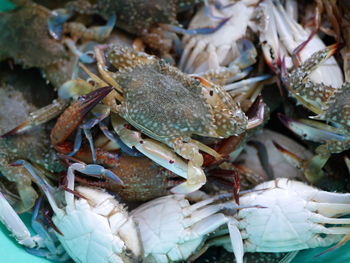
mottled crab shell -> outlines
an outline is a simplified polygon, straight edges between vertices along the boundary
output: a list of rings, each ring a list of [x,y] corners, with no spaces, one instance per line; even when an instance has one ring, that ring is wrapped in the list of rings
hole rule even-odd
[[[335,122],[345,126],[350,126],[350,107],[349,103],[350,93],[350,82],[345,82],[329,99],[327,107],[324,108],[325,113],[322,117],[326,120]]]
[[[112,76],[122,88],[124,93],[124,99],[119,110],[119,114],[134,126],[149,136],[164,142],[172,138],[187,138],[194,134],[212,137],[226,137],[244,132],[247,125],[247,118],[239,106],[235,103],[227,92],[220,87],[210,83],[207,85],[199,80],[186,74],[164,62],[144,53],[131,51],[117,46],[112,46],[107,53],[108,60],[117,70]]]
[[[117,27],[122,29],[132,34],[141,35],[148,29],[160,23],[163,24],[179,25],[176,18],[177,12],[187,7],[193,6],[194,4],[204,1],[202,0],[150,0],[146,1],[134,0],[99,0],[93,5],[87,4],[86,1],[79,1],[70,3],[70,6],[80,13],[95,13],[107,18],[112,15],[116,15],[118,20]]]
[[[139,35],[145,29],[147,29],[157,23],[173,24],[177,24],[176,15],[176,1],[172,0],[168,1],[161,0],[138,1],[140,0],[121,0],[113,1],[107,0],[98,1],[98,6],[102,14],[106,14],[110,13],[111,7],[115,12],[118,19],[118,27],[122,28],[128,32]],[[106,6],[106,1],[108,3]]]
[[[0,13],[0,26],[1,30],[0,39],[0,61],[9,58],[13,58],[15,62],[21,64],[26,67],[44,67],[50,65],[68,58],[63,45],[50,37],[48,33],[47,23],[50,13],[45,7],[29,2],[15,10],[4,13]]]

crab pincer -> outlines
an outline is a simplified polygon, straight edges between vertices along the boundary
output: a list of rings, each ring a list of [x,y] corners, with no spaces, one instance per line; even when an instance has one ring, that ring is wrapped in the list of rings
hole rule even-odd
[[[86,136],[89,141],[91,147],[94,161],[96,160],[95,153],[93,146],[92,138],[90,130],[93,126],[99,122],[100,118],[104,118],[104,115],[90,120],[83,124],[82,123],[84,119],[88,112],[98,104],[113,88],[109,86],[103,87],[93,91],[85,95],[81,96],[68,107],[61,116],[60,116],[51,132],[50,138],[53,145],[57,145],[65,141],[72,133],[75,129],[79,128],[77,134],[75,141],[74,151],[69,155],[74,155],[80,147],[81,143],[81,128],[83,129]]]

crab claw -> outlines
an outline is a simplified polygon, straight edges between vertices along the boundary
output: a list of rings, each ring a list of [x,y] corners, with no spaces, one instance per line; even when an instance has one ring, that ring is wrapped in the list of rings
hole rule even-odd
[[[201,167],[198,163],[204,162],[193,159],[187,163],[179,156],[167,146],[159,142],[152,139],[144,139],[139,132],[128,129],[125,121],[115,114],[114,113],[111,117],[112,125],[115,131],[120,137],[124,144],[131,148],[135,148],[150,159],[159,165],[167,169],[183,178],[187,179],[186,181],[172,188],[170,192],[181,194],[186,194],[197,190],[204,185],[206,181],[206,177]]]
[[[103,166],[94,164],[90,164],[86,165],[78,164],[80,168],[77,168],[73,169],[76,170],[82,173],[92,176],[103,176],[115,182],[115,183],[123,185],[124,184],[122,180],[110,170],[104,168]]]
[[[248,119],[247,129],[252,129],[258,126],[263,123],[264,119],[265,110],[265,106],[261,95],[259,95],[253,104],[250,108],[247,113]]]
[[[200,189],[206,182],[206,177],[202,168],[198,167],[195,166],[192,162],[193,161],[189,161],[188,163],[188,167],[187,176],[186,174],[187,179],[186,181],[172,188],[171,191],[172,193],[181,194],[185,194],[193,192]]]
[[[112,91],[113,87],[107,86],[109,87],[104,87],[93,91],[85,95],[79,97],[77,101],[73,102],[71,106],[67,108],[65,112],[60,116],[51,132],[50,139],[51,137],[51,142],[55,145],[67,139],[71,134],[81,123],[86,114],[104,98],[108,93]]]
[[[63,9],[58,9],[53,11],[52,10],[52,15],[49,17],[48,22],[48,27],[49,33],[54,39],[59,40],[62,38],[63,30],[63,25],[72,15],[72,14],[67,12],[67,10]]]
[[[304,119],[294,120],[280,113],[279,112],[278,116],[282,123],[289,129],[304,139],[316,142],[322,142],[330,140],[345,141],[347,136],[339,133],[339,129],[333,127],[320,122]]]

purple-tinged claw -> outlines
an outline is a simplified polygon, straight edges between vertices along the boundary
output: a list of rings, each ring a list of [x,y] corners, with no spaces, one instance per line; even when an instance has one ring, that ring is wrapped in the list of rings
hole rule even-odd
[[[202,34],[210,34],[215,32],[227,23],[226,22],[231,18],[224,18],[217,26],[213,27],[209,27],[193,29],[184,29],[180,27],[172,25],[166,24],[160,24],[160,27],[166,30],[181,34],[193,35]]]
[[[261,95],[259,95],[253,104],[250,108],[247,113],[248,119],[249,117],[248,122],[247,129],[252,129],[258,126],[263,123],[264,120],[265,106],[262,99]]]
[[[16,167],[24,165],[25,161],[23,160],[18,160],[14,162],[9,165],[12,166]]]
[[[60,117],[57,121],[52,131],[50,136],[52,144],[56,145],[66,140],[71,134],[81,123],[86,114],[104,98],[108,93],[112,91],[113,87],[106,87],[100,88],[78,98]]]
[[[85,115],[105,97],[113,90],[113,87],[109,86],[101,88],[100,88],[89,93],[85,95],[79,97],[78,100],[81,104],[82,105],[80,109],[83,114],[84,115]]]
[[[297,121],[290,118],[280,113],[279,112],[278,116],[282,123],[289,129],[304,139],[316,142],[323,142],[331,140],[344,141],[346,140],[346,136],[342,134],[339,134],[331,130],[333,127],[326,125],[322,123],[308,120],[304,120]]]
[[[62,9],[58,9],[53,11],[52,10],[52,15],[49,17],[48,22],[48,29],[50,34],[54,39],[59,40],[62,38],[63,32],[63,24],[73,15],[69,13],[68,14],[66,10]]]

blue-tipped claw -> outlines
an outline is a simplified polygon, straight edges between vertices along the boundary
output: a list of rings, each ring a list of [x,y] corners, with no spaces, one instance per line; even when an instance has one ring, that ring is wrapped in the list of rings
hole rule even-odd
[[[67,10],[63,9],[58,9],[53,11],[52,10],[52,15],[49,17],[48,22],[48,29],[50,34],[54,39],[59,40],[62,38],[63,32],[63,24],[73,15],[69,13],[67,13]]]
[[[99,27],[97,33],[97,39],[104,39],[109,36],[113,29],[116,24],[116,15],[111,15],[108,20],[106,25],[104,26]]]
[[[81,53],[80,57],[79,55],[79,59],[82,63],[86,64],[90,64],[96,62],[96,60],[91,52],[92,51],[88,51],[84,53]]]
[[[122,180],[110,170],[104,168],[103,166],[94,164],[88,164],[90,165],[86,165],[84,170],[79,171],[81,172],[90,175],[99,175],[97,176],[103,175],[112,180],[116,183],[119,184],[123,185],[124,184]]]

